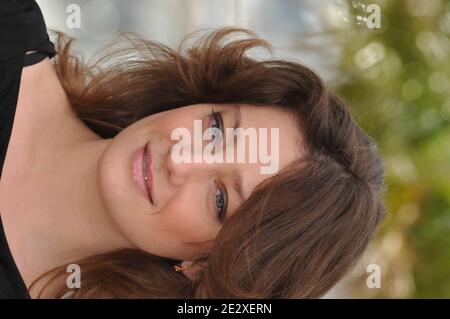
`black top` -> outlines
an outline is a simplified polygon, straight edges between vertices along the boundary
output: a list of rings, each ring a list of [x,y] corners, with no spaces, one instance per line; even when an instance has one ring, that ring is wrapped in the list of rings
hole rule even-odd
[[[49,39],[44,19],[37,3],[33,0],[0,0],[0,178],[6,156],[14,119],[20,84],[22,68],[39,62],[47,57],[52,58],[56,53],[53,43]],[[17,299],[30,298],[23,280],[12,257],[4,231],[0,214],[0,299],[11,298]],[[37,52],[25,55],[26,51],[37,51]]]

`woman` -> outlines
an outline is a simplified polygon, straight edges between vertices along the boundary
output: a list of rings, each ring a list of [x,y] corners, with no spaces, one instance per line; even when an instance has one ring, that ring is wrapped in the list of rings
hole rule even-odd
[[[342,101],[326,88],[315,73],[300,64],[281,60],[258,61],[247,56],[248,49],[259,47],[270,49],[270,45],[246,29],[222,28],[210,33],[188,46],[184,40],[176,51],[158,43],[128,35],[129,48],[111,46],[94,64],[87,64],[73,54],[70,48],[72,41],[59,32],[55,53],[29,46],[24,48],[28,53],[22,73],[13,128],[0,182],[0,209],[10,270],[3,272],[17,279],[18,287],[27,287],[29,297],[116,298],[316,298],[328,291],[358,259],[371,239],[384,213],[381,197],[383,189],[383,166],[374,141],[361,130]],[[171,133],[182,127],[194,135],[194,120],[202,120],[202,131],[211,128],[221,131],[239,124],[243,129],[279,128],[279,171],[261,175],[258,163],[177,163],[173,158],[174,141]],[[67,265],[77,264],[81,277],[81,288],[67,286]],[[234,34],[247,35],[245,39],[228,41]]]

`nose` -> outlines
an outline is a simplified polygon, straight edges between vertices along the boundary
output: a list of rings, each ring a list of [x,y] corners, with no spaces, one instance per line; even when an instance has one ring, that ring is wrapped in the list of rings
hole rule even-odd
[[[175,153],[172,148],[168,155],[166,160],[170,183],[175,186],[180,186],[184,184],[188,179],[195,177],[196,180],[203,178],[208,178],[212,174],[217,171],[225,168],[223,163],[210,163],[204,162],[203,158],[201,154],[197,154],[197,159],[195,159],[195,155],[193,151],[189,156],[186,156],[183,160],[177,159]]]

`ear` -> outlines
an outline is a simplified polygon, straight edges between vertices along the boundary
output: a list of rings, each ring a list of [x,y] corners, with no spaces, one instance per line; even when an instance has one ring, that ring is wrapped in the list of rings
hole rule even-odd
[[[201,262],[196,265],[194,265],[194,263],[195,262],[186,260],[181,263],[182,271],[183,274],[188,278],[192,280],[196,280],[199,274],[199,273],[203,268],[205,266],[205,262]]]

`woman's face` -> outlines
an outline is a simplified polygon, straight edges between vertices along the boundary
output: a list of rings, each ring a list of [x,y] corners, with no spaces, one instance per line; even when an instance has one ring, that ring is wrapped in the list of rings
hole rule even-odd
[[[258,135],[259,144],[257,149],[269,155],[277,147],[279,156],[279,170],[287,164],[303,153],[303,143],[295,117],[282,108],[270,106],[199,104],[183,107],[151,115],[132,124],[111,140],[101,157],[99,163],[99,179],[101,195],[111,220],[123,237],[136,247],[155,255],[176,259],[187,260],[193,259],[197,254],[206,253],[211,249],[212,243],[199,245],[189,245],[188,242],[199,242],[214,239],[220,230],[223,224],[219,216],[224,216],[224,220],[230,217],[258,184],[277,172],[262,174],[261,167],[270,165],[258,155],[256,163],[249,161],[249,144],[245,142],[245,162],[229,161],[224,158],[224,163],[208,163],[202,158],[200,163],[194,162],[193,157],[191,162],[175,163],[171,148],[181,140],[171,140],[172,132],[178,128],[185,128],[194,138],[194,120],[202,120],[202,132],[211,127],[234,128],[236,117],[240,115],[240,127],[245,130],[249,128],[268,128],[266,141]],[[153,202],[142,192],[133,178],[132,162],[135,152],[143,147],[148,141],[151,152],[152,196]],[[236,176],[242,176],[242,199],[233,186]],[[271,143],[271,128],[279,128],[278,143]],[[203,148],[212,141],[202,141]],[[217,115],[212,117],[212,108]]]

